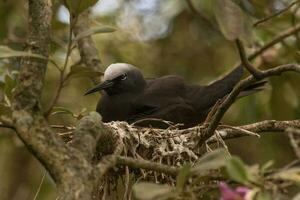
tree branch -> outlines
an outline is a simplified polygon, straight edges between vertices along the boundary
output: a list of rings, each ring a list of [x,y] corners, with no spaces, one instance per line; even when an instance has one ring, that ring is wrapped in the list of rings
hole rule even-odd
[[[260,55],[271,47],[287,38],[287,37],[291,36],[300,31],[300,23],[298,24],[297,24],[291,28],[288,29],[280,33],[276,36],[270,41],[268,42],[263,46],[259,49],[254,52],[248,56],[248,60],[252,60],[259,56]]]
[[[6,118],[4,117],[0,117],[0,127],[3,128],[8,128],[14,130],[16,130],[14,125],[11,119]]]
[[[0,124],[0,128],[6,128],[15,130],[14,126],[9,125],[7,124],[3,124],[1,121]]]
[[[53,108],[56,104],[60,96],[62,90],[65,85],[65,83],[68,79],[69,77],[68,73],[66,76],[66,72],[67,68],[70,58],[72,52],[73,38],[72,40],[73,30],[75,25],[77,21],[77,17],[74,17],[70,15],[70,21],[68,37],[68,43],[65,60],[62,69],[58,68],[60,73],[58,87],[51,102],[50,103],[49,107],[45,113],[45,117],[48,118]]]
[[[265,121],[258,122],[251,124],[246,125],[238,126],[236,130],[233,126],[233,128],[223,128],[221,125],[218,129],[223,139],[232,139],[246,136],[250,135],[240,130],[245,130],[250,131],[255,133],[276,132],[284,132],[289,128],[293,127],[294,128],[300,128],[300,120],[284,121],[269,120],[265,120]],[[212,137],[207,140],[208,143],[213,143],[217,141],[215,137]]]
[[[166,165],[139,159],[128,158],[120,156],[124,149],[124,145],[133,144],[136,142],[141,146],[146,146],[160,140],[166,142],[164,137],[168,137],[169,149],[155,149],[156,156],[162,155],[166,157],[174,155],[180,156],[184,153],[192,162],[198,158],[198,154],[193,153],[190,149],[192,145],[187,143],[184,139],[190,139],[193,143],[194,136],[199,133],[199,127],[187,130],[177,130],[177,133],[181,133],[194,130],[193,134],[178,135],[172,136],[172,130],[159,130],[159,133],[153,134],[152,129],[148,129],[146,134],[142,135],[140,130],[127,129],[123,126],[122,131],[118,130],[107,128],[102,124],[99,115],[95,113],[82,119],[79,124],[75,132],[74,139],[69,145],[65,144],[52,130],[43,116],[41,109],[40,100],[47,63],[47,61],[34,58],[22,58],[21,67],[19,75],[17,87],[13,102],[13,121],[18,135],[37,158],[41,161],[51,174],[58,186],[60,198],[66,200],[90,200],[99,180],[106,174],[108,170],[116,164],[120,165],[124,165],[135,168],[141,168],[173,175],[177,174],[178,168]],[[29,0],[29,31],[28,50],[41,55],[48,57],[50,36],[49,37],[52,13],[51,10],[51,1],[47,0]],[[219,122],[238,94],[242,89],[257,80],[251,76],[241,82],[220,105],[213,116],[207,130],[199,135],[203,141],[209,138],[218,126]],[[80,39],[78,42],[82,62],[96,71],[100,71],[102,67],[97,50],[90,36]],[[295,71],[300,72],[299,66],[295,64],[290,64],[277,67],[271,70],[261,71],[261,78],[276,75],[286,71]],[[81,21],[74,27],[75,36],[88,29],[87,20],[88,12],[79,17]],[[271,43],[261,49],[260,53],[276,43],[300,30],[300,25],[291,30],[293,33],[285,33]],[[108,150],[101,149],[101,161],[95,166],[91,161],[97,147],[102,147],[106,145],[109,146]],[[228,136],[237,135],[236,129],[225,129]],[[243,49],[240,49],[241,58],[247,63],[247,58]],[[276,127],[275,123],[269,122],[267,127]],[[129,152],[136,156],[137,147]],[[186,159],[183,156],[173,161],[177,163],[179,159]],[[156,139],[151,141],[147,137],[153,137]],[[118,133],[117,143],[115,140],[116,133]],[[262,123],[255,127],[263,127]],[[124,133],[128,132],[129,133],[125,138]],[[168,158],[168,163],[173,164]],[[253,54],[253,58],[258,55]],[[171,139],[176,136],[176,140]],[[177,140],[183,141],[181,144]],[[247,126],[241,129],[247,129]]]
[[[92,69],[96,72],[102,72],[103,68],[103,66],[98,54],[98,51],[94,42],[93,41],[91,36],[87,36],[82,38],[77,41],[78,45],[79,53],[80,51],[81,60],[86,66]],[[88,10],[84,12],[78,17],[78,22],[75,26],[74,28],[74,32],[75,36],[89,29],[90,28],[88,22],[89,24],[90,19],[89,18],[89,10]]]
[[[98,113],[94,112],[92,112],[87,116],[83,117],[80,121],[74,133],[74,138],[71,142],[70,145],[78,150],[84,154],[86,159],[90,161],[91,162],[96,150],[97,143],[100,137],[104,137],[105,134],[110,133],[103,125],[101,117]],[[113,137],[112,135],[109,136]]]
[[[94,174],[92,164],[88,162],[83,153],[77,149],[66,145],[59,136],[52,131],[43,115],[41,108],[40,101],[47,64],[47,60],[30,57],[25,57],[21,59],[21,65],[16,88],[13,98],[13,123],[19,137],[33,154],[36,156],[49,172],[57,185],[59,195],[61,199],[68,200],[91,200],[95,178]],[[46,0],[29,0],[29,34],[27,51],[39,54],[48,57],[49,51],[50,33],[50,29],[52,14],[52,1]]]
[[[274,14],[268,16],[255,22],[253,25],[255,27],[272,19],[273,18],[278,16],[284,13],[290,9],[290,8],[300,2],[298,1],[300,0],[297,0],[295,1],[290,4],[285,8],[279,11],[274,13]]]
[[[246,54],[245,48],[241,40],[237,39],[236,42],[236,43],[238,50],[241,62],[241,63],[249,72],[250,73],[256,78],[259,79],[261,75],[261,71],[255,68],[249,61]]]
[[[233,103],[238,95],[244,88],[257,81],[257,80],[258,79],[251,75],[236,85],[232,91],[225,99],[221,104],[218,109],[216,113],[213,117],[207,128],[205,133],[202,136],[200,140],[200,144],[204,143],[209,137],[211,137],[218,126],[220,121],[226,112]],[[258,80],[259,80],[272,76],[279,75],[284,72],[290,71],[294,71],[300,73],[300,65],[296,64],[288,64],[284,65],[278,66],[272,69],[261,71],[261,74]]]

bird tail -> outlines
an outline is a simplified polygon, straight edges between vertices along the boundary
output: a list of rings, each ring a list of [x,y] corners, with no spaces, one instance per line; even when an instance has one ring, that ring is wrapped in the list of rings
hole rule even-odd
[[[196,86],[192,87],[190,95],[192,97],[193,101],[192,100],[194,106],[198,111],[202,111],[212,107],[217,101],[230,93],[235,86],[241,79],[243,75],[243,66],[241,65],[232,70],[228,74],[206,86]],[[266,86],[267,81],[263,80],[254,83],[244,89],[238,96],[238,98],[242,97],[247,96],[254,93],[264,89]]]
[[[243,66],[240,65],[219,79],[215,81],[208,85],[208,89],[209,87],[212,91],[213,90],[220,92],[221,93],[217,94],[218,96],[222,97],[231,91],[234,86],[238,83],[243,75],[244,69],[243,71]]]
[[[213,87],[215,91],[220,91],[222,92],[217,95],[223,96],[222,97],[231,92],[231,91],[240,80],[243,74],[243,65],[242,67],[241,65],[234,69],[226,75],[221,79],[216,81],[211,84],[210,85],[212,89]],[[262,81],[258,81],[250,85],[243,89],[238,96],[238,98],[240,98],[253,94],[262,90],[266,89],[268,85],[268,81],[266,80],[260,80]],[[223,88],[223,90],[219,89],[215,89],[218,88]]]
[[[229,93],[230,93],[233,88],[240,80],[243,74],[243,68],[244,67],[240,66],[234,69],[224,76],[217,80],[205,86],[192,86],[190,90],[191,91],[189,95],[191,98],[189,99],[193,99],[192,102],[197,111],[201,111],[206,110],[214,105],[218,100],[222,98]]]
[[[268,86],[268,81],[266,80],[260,80],[262,81],[258,81],[250,85],[243,89],[238,96],[238,98],[241,98],[255,93],[263,90],[267,88]]]
[[[210,85],[210,89],[221,92],[217,95],[219,95],[222,97],[229,93],[240,80],[243,74],[243,66],[240,65],[240,66],[234,69],[226,75],[221,79],[216,81],[211,84]],[[254,83],[250,85],[243,89],[238,96],[238,98],[244,97],[260,91],[266,89],[268,85],[268,81],[266,80],[262,80]],[[223,88],[222,90],[216,89],[218,88]]]

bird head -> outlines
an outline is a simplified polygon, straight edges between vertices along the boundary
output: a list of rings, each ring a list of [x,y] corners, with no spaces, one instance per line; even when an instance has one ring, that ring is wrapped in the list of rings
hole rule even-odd
[[[144,87],[145,83],[144,77],[143,76],[139,69],[134,66],[130,64],[124,63],[114,63],[116,64],[112,64],[105,70],[104,75],[102,82],[89,90],[84,94],[86,95],[99,91],[104,90],[108,95],[112,95],[124,93],[133,93],[139,91]]]

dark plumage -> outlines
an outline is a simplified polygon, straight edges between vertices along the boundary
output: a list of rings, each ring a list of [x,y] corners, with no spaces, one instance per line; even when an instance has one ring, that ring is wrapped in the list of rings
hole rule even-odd
[[[243,67],[238,67],[222,78],[208,85],[203,86],[197,85],[190,85],[186,84],[182,77],[174,75],[165,76],[155,79],[145,80],[139,69],[129,64],[121,63],[117,63],[109,66],[106,70],[104,75],[103,82],[88,91],[87,94],[102,90],[102,97],[97,106],[97,110],[102,116],[104,122],[117,121],[126,121],[130,123],[139,121],[138,126],[150,126],[160,128],[166,128],[166,124],[158,120],[142,120],[150,118],[161,119],[175,123],[183,123],[185,128],[194,126],[204,121],[211,108],[218,100],[228,94],[241,78],[243,71]],[[262,81],[254,84],[243,91],[240,96],[248,95],[262,88],[266,82]]]

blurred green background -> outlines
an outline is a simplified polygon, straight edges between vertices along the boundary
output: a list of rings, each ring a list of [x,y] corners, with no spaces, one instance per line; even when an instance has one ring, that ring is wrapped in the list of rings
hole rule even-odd
[[[190,1],[198,13],[193,12],[185,0],[102,0],[93,7],[91,25],[93,27],[108,25],[117,28],[116,32],[94,35],[93,38],[96,42],[100,57],[105,67],[114,62],[123,62],[130,63],[140,68],[146,77],[151,78],[171,74],[177,74],[183,76],[188,82],[202,84],[208,83],[231,69],[239,60],[238,53],[233,42],[226,40],[209,11],[209,0]],[[230,109],[223,120],[225,124],[240,125],[268,119],[285,120],[300,118],[299,98],[300,94],[299,86],[300,82],[299,75],[290,72],[279,77],[270,78],[270,86],[264,91],[237,101]],[[0,200],[29,200],[34,198],[44,173],[44,169],[30,153],[14,133],[5,129],[0,129]],[[261,138],[247,137],[227,141],[231,153],[238,155],[249,164],[261,164],[272,159],[276,166],[283,166],[295,158],[286,135],[279,133],[264,133]],[[27,27],[27,5],[25,0],[0,1],[0,45],[8,45],[12,48],[22,50],[26,41]],[[249,30],[249,36],[245,39],[249,45],[247,50],[251,52],[268,41],[274,36],[297,23],[300,14],[297,4],[288,12],[268,22]],[[85,108],[89,111],[93,111],[99,98],[98,94],[83,97],[84,92],[93,85],[88,77],[77,77],[71,79],[63,90],[57,106],[64,106],[76,114]],[[263,69],[286,63],[294,62],[299,60],[299,40],[293,36],[276,45],[254,61],[255,65]],[[66,51],[68,24],[68,13],[59,1],[54,1],[54,11],[52,31],[51,57],[59,64],[63,63]],[[246,12],[253,21],[264,17],[286,7],[292,1],[276,0],[247,0],[235,2],[241,3]],[[48,108],[49,103],[57,88],[59,75],[53,65],[49,64],[42,101],[43,107]],[[41,191],[36,199],[48,200],[57,198],[54,185],[47,174],[42,184]],[[0,60],[0,81],[7,74],[14,78],[14,73],[19,67],[18,59]],[[75,124],[77,120],[65,115],[50,116],[50,124]],[[72,52],[72,64],[79,60],[78,50]]]

